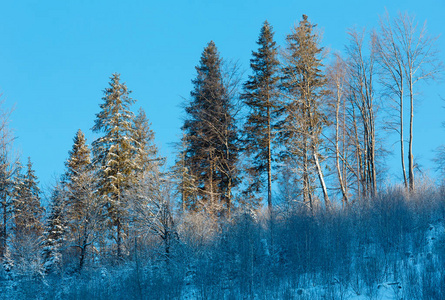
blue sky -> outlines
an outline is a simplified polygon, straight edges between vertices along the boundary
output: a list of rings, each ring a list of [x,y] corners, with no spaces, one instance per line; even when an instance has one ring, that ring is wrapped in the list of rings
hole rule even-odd
[[[173,143],[178,140],[183,114],[180,104],[189,94],[202,50],[210,40],[214,40],[223,59],[237,60],[248,75],[251,51],[256,49],[256,42],[262,23],[267,19],[274,27],[276,40],[281,45],[292,27],[304,14],[323,31],[323,46],[329,49],[343,51],[347,41],[347,29],[353,27],[370,29],[378,25],[378,17],[387,10],[394,17],[399,10],[415,14],[419,21],[427,20],[429,33],[433,35],[443,34],[445,27],[445,2],[441,0],[407,1],[252,1],[213,1],[209,0],[155,1],[94,1],[89,0],[41,1],[25,1],[0,1],[0,90],[5,107],[15,107],[11,119],[11,125],[17,138],[15,145],[24,159],[30,155],[43,187],[50,185],[64,170],[64,163],[72,146],[72,140],[78,128],[85,132],[89,143],[96,137],[90,131],[112,72],[119,72],[137,101],[134,111],[140,106],[144,108],[152,124],[161,153],[173,161]],[[445,97],[445,83],[422,85],[421,103],[416,108],[414,152],[420,164],[426,169],[432,168],[433,149],[445,142],[445,129],[440,126],[445,119],[445,104],[438,95]],[[389,158],[389,167],[396,167],[392,178],[397,178],[399,173],[398,157]],[[445,35],[438,42],[441,59],[445,62]],[[388,139],[388,150],[393,150],[393,139]]]

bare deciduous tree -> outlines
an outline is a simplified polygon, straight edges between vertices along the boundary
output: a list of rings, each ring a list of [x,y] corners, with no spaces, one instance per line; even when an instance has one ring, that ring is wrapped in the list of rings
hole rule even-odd
[[[364,32],[360,33],[355,30],[349,31],[350,40],[350,44],[347,48],[348,60],[347,59],[349,78],[349,96],[352,103],[352,115],[356,149],[356,171],[358,179],[358,199],[361,196],[375,196],[377,187],[376,148],[376,109],[374,84],[375,66],[375,42],[374,38],[371,39],[369,55],[366,54],[363,45],[365,36]]]
[[[403,177],[405,187],[409,187],[410,191],[414,190],[414,166],[413,141],[414,102],[417,97],[415,86],[421,81],[436,78],[442,70],[442,64],[438,58],[438,52],[436,48],[436,42],[438,37],[433,37],[428,34],[426,28],[426,22],[420,27],[416,21],[414,16],[411,16],[406,13],[399,13],[398,17],[391,20],[388,14],[380,18],[380,31],[375,35],[376,45],[376,53],[384,74],[383,81],[384,85],[388,88],[391,96],[395,96],[399,114],[395,128],[398,132],[400,137],[400,146]],[[405,94],[408,94],[409,100],[409,126],[408,149],[408,179],[406,174],[405,165],[404,142],[404,112],[405,106],[404,102]]]

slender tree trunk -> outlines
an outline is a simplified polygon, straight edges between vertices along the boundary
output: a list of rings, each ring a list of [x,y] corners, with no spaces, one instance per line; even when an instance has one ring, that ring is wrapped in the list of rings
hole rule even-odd
[[[118,217],[116,226],[117,232],[117,256],[119,260],[123,258],[122,255],[122,248],[121,250],[122,244],[121,230],[121,226],[120,217],[119,219]]]
[[[231,207],[232,205],[231,200],[232,181],[232,177],[228,178],[227,196],[227,217],[230,218],[231,212]]]
[[[214,176],[214,167],[213,163],[214,163],[213,159],[213,155],[211,155],[210,162],[210,175],[209,180],[210,198],[210,210],[212,214],[214,213],[215,209],[215,202],[213,180],[214,182],[213,174]]]
[[[400,101],[399,105],[400,113],[400,137],[401,149],[400,147],[401,155],[401,160],[403,176],[404,184],[405,188],[408,188],[408,184],[406,172],[405,163],[404,144],[404,127],[403,120],[404,122],[403,103],[404,105],[403,98],[403,91],[402,89],[400,96]]]
[[[371,196],[375,198],[377,187],[376,171],[375,158],[375,125],[372,98],[368,107],[369,115],[369,124],[368,141],[367,139],[368,147],[368,167],[369,177]]]
[[[268,208],[269,216],[271,219],[272,211],[272,192],[271,188],[272,182],[271,160],[272,162],[271,151],[271,122],[270,105],[269,96],[268,99],[267,107],[268,133],[268,138],[267,145],[268,149],[267,168],[267,176],[268,180],[267,189],[268,197],[267,195]]]
[[[339,116],[340,102],[341,98],[339,90],[340,88],[338,84],[337,87],[337,95],[336,112],[336,116],[335,121],[336,119],[335,136],[335,147],[336,165],[337,173],[342,194],[342,203],[344,207],[348,202],[348,197],[343,179],[343,178],[340,165],[340,159],[339,138]]]
[[[409,167],[409,185],[410,191],[414,191],[415,186],[414,185],[414,172],[413,151],[412,146],[413,148],[413,124],[414,108],[413,87],[412,70],[410,73],[409,80],[410,102],[410,118],[409,139],[409,151],[408,155]]]
[[[304,137],[303,150],[304,151],[303,158],[303,167],[302,165],[303,171],[303,202],[305,203],[309,203],[310,210],[312,211],[313,209],[312,197],[310,197],[311,193],[310,191],[310,187],[309,170],[308,171],[309,165],[307,139],[308,138]]]
[[[80,273],[83,267],[85,259],[87,243],[87,239],[88,238],[84,237],[82,244],[80,248],[79,263],[78,272]]]
[[[362,185],[363,185],[361,173],[362,173],[362,161],[361,157],[362,155],[360,145],[358,132],[357,119],[354,107],[353,108],[352,114],[353,118],[353,124],[355,139],[354,143],[355,141],[356,161],[356,167],[357,187],[357,195],[358,199],[361,199],[362,195],[362,190],[363,192]]]
[[[0,258],[2,258],[4,257],[6,253],[7,241],[7,212],[6,197],[5,195],[5,200],[3,204],[3,220],[1,236],[1,249]]]
[[[408,181],[406,177],[405,160],[405,155],[404,134],[404,127],[405,127],[403,123],[403,95],[404,97],[403,90],[403,76],[400,83],[400,96],[399,100],[400,118],[400,156],[402,164],[403,184],[407,189],[408,187]]]
[[[326,208],[329,209],[331,208],[331,204],[329,198],[326,185],[324,179],[324,178],[321,167],[320,167],[318,155],[315,149],[313,149],[313,156],[317,172],[322,189],[325,203]]]

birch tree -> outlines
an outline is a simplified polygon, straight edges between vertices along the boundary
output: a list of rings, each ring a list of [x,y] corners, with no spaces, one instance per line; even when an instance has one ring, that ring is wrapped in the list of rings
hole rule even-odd
[[[436,47],[437,37],[432,37],[427,33],[426,22],[420,27],[414,16],[411,16],[406,13],[400,13],[397,17],[391,20],[388,14],[380,18],[380,26],[379,31],[375,36],[377,51],[378,61],[383,71],[383,82],[397,106],[398,117],[394,123],[397,124],[394,128],[399,134],[401,160],[403,179],[405,187],[413,191],[415,187],[414,174],[413,134],[414,122],[414,107],[418,97],[418,93],[416,88],[421,81],[437,78],[443,69],[442,63],[438,57],[438,52]],[[408,175],[406,174],[405,163],[405,127],[404,112],[406,108],[405,96],[408,96],[409,125],[408,132]]]
[[[349,77],[349,96],[352,103],[352,117],[354,132],[354,142],[356,150],[356,172],[358,179],[357,184],[358,198],[370,196],[375,196],[377,187],[376,142],[376,112],[377,106],[375,98],[374,77],[376,73],[375,66],[376,60],[375,37],[371,38],[369,54],[365,53],[366,48],[364,48],[365,32],[360,33],[355,30],[349,31],[350,43],[347,49],[348,58],[347,62]]]

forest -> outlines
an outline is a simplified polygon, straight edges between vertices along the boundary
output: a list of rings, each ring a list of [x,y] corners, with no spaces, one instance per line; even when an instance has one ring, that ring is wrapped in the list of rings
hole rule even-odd
[[[31,157],[24,166],[12,150],[15,137],[8,124],[14,114],[3,109],[0,120],[0,296],[13,299],[383,299],[445,299],[445,185],[418,171],[413,154],[415,115],[419,92],[427,82],[442,80],[444,68],[438,54],[437,37],[428,34],[427,27],[406,12],[393,17],[387,14],[380,17],[379,26],[371,31],[349,30],[345,53],[324,49],[317,25],[305,14],[296,22],[283,45],[275,43],[273,25],[265,21],[259,31],[257,49],[253,49],[247,76],[242,75],[239,64],[223,60],[213,40],[206,45],[197,64],[190,94],[183,102],[184,117],[181,138],[176,144],[176,156],[170,166],[159,153],[147,114],[143,109],[133,110],[136,100],[119,73],[111,74],[91,130],[98,138],[87,142],[84,131],[78,130],[66,159],[64,173],[52,187],[45,205]],[[388,154],[384,141],[390,133],[395,139],[401,181],[387,181],[385,160]],[[437,150],[436,166],[440,172],[445,172],[445,147]]]

